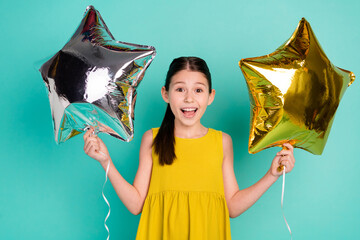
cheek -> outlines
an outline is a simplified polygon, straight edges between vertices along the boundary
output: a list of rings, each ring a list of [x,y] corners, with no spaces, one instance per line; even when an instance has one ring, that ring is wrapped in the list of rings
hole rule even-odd
[[[171,94],[169,97],[169,102],[170,104],[176,106],[174,105],[178,105],[179,100],[179,96],[176,94]]]
[[[201,100],[201,104],[205,106],[207,106],[210,102],[210,98],[208,97],[203,97]]]
[[[175,116],[176,110],[172,107],[174,106],[170,105],[170,108],[174,116]]]
[[[179,108],[179,99],[173,96],[172,95],[169,99],[169,101],[168,101],[170,105],[170,107],[173,113]]]

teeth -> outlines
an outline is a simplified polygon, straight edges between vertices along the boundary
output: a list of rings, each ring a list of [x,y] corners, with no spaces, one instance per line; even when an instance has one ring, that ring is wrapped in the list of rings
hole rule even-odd
[[[182,111],[194,111],[197,109],[195,108],[183,108]]]

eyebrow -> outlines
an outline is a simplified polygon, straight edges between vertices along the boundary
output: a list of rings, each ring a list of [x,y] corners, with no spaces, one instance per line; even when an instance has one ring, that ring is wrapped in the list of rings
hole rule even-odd
[[[185,82],[179,81],[174,83],[173,84],[173,85],[180,84],[185,84]],[[195,84],[198,84],[206,86],[207,85],[201,82],[195,82]]]

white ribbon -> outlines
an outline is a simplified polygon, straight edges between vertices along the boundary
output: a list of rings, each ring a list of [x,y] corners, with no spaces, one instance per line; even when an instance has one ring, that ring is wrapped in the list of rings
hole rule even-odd
[[[102,195],[104,200],[108,206],[109,210],[107,215],[104,221],[104,225],[108,233],[107,240],[109,240],[110,236],[109,228],[108,227],[106,223],[106,222],[110,215],[111,210],[109,202],[105,196],[104,193],[104,189],[108,178],[108,174],[110,163],[110,159],[109,159],[107,164],[105,177],[105,181],[103,185],[102,191]],[[105,156],[106,156],[106,154],[100,151],[98,152],[102,154]]]
[[[105,181],[102,188],[102,196],[104,200],[108,206],[109,210],[108,209],[108,213],[104,221],[104,226],[108,233],[107,240],[109,240],[110,236],[109,228],[108,227],[106,223],[106,222],[110,215],[111,210],[109,202],[105,196],[104,194],[104,190],[108,177],[109,168],[110,164],[110,159],[109,159],[107,164],[105,176]],[[97,136],[99,132],[99,128],[97,125],[94,128],[94,132],[92,133],[96,136]],[[98,152],[106,157],[108,156],[104,153],[100,151]],[[88,126],[83,130],[86,131],[89,129],[89,126]],[[97,123],[95,122],[94,122],[95,124]]]
[[[285,221],[287,227],[290,234],[291,240],[292,238],[292,233],[289,225],[285,217],[283,206],[284,193],[285,185],[285,172],[286,168],[287,167],[283,166],[283,178],[282,189],[281,204],[282,211],[283,217]]]

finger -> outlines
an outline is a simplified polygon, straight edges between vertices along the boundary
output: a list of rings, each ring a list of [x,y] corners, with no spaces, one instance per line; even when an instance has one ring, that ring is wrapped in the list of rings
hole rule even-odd
[[[290,154],[285,154],[284,157],[288,157],[290,162],[293,164],[295,164],[295,159],[293,153],[293,152],[288,153]]]
[[[275,164],[273,163],[278,164],[281,157],[280,155],[275,155],[275,156],[272,163]]]
[[[86,153],[90,156],[94,158],[95,157],[97,157],[98,151],[97,147],[93,145],[88,145],[90,146],[86,149]]]
[[[88,141],[92,141],[93,139],[93,141],[97,139],[96,138],[95,136],[90,136],[92,135],[88,136],[84,139],[84,143],[85,145]]]
[[[104,144],[100,138],[101,137],[96,136],[97,144],[98,142],[99,146],[104,145]]]
[[[291,171],[294,166],[290,159],[286,158],[285,158],[281,160],[280,164],[286,167],[287,170]]]
[[[88,138],[84,146],[84,149],[88,148],[90,145],[94,145],[98,146],[98,143],[96,139],[92,138]]]
[[[89,130],[88,130],[84,133],[83,138],[85,140],[86,140],[90,134]]]
[[[283,159],[278,163],[281,165],[285,166],[289,166],[289,160],[287,159]]]
[[[294,166],[295,163],[295,159],[293,155],[289,155],[291,162]]]
[[[287,161],[285,161],[284,160],[283,165],[285,168],[285,173],[289,173],[287,172],[291,171],[292,168],[291,167]]]
[[[90,155],[89,156],[94,154],[95,153],[95,149],[93,145],[89,145],[86,150],[86,154]]]
[[[87,155],[91,154],[90,153],[90,150],[92,146],[93,145],[89,144],[88,145],[84,147],[84,150]]]
[[[85,139],[89,137],[91,135],[93,131],[93,127],[91,126],[86,132],[83,137]]]
[[[285,147],[292,152],[293,152],[294,147],[289,143],[284,143],[283,146]]]
[[[288,154],[279,154],[280,159],[279,160],[280,163],[282,160],[285,160],[288,159],[286,160],[290,159],[290,155]]]
[[[282,173],[284,168],[283,167],[282,163],[281,165],[281,161],[279,158],[279,160],[275,166],[277,170],[278,173]]]
[[[84,151],[88,156],[89,154],[90,145],[89,145],[85,147],[84,146]]]
[[[282,156],[290,155],[293,153],[289,150],[282,150],[278,152],[277,155]]]
[[[279,161],[279,165],[280,164],[285,161],[291,162],[290,161],[290,157],[287,155],[283,156],[282,156]]]
[[[292,168],[292,167],[289,161],[287,160],[283,160],[279,163],[279,167],[284,166],[286,167],[286,171],[289,170],[293,169]]]
[[[97,152],[99,150],[99,146],[98,148],[97,144],[95,144],[92,142],[90,142],[85,148],[84,150],[86,154],[93,153],[95,152],[93,151]]]
[[[288,161],[286,160],[282,161],[280,164],[280,166],[284,166],[286,168],[286,172],[287,171],[291,169]]]

